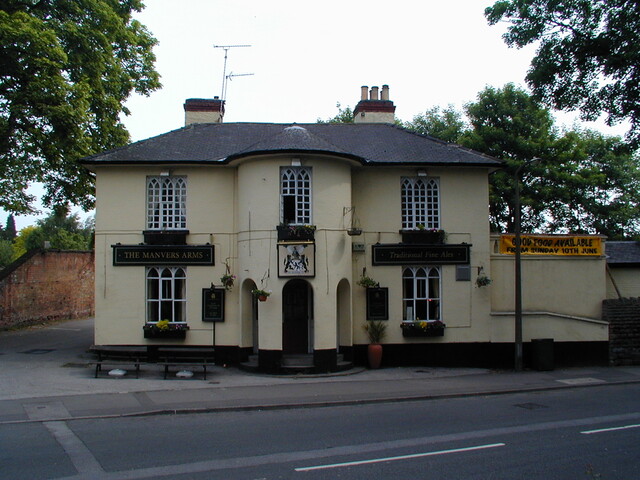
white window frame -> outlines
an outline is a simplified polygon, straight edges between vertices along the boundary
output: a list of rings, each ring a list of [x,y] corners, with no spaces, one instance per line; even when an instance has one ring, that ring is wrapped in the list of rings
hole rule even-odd
[[[185,176],[149,176],[147,179],[147,230],[182,230],[186,229],[186,212],[187,180]]]
[[[441,294],[442,275],[441,268],[437,266],[422,266],[420,267],[404,267],[402,272],[403,298],[403,321],[411,322],[420,320],[430,322],[442,320],[441,309],[442,309]]]
[[[312,224],[312,169],[309,167],[282,167],[280,174],[280,215],[281,223],[289,225],[305,225]]]
[[[155,323],[162,320],[169,320],[170,323],[186,323],[186,291],[187,271],[185,267],[151,266],[146,268],[145,276],[146,284],[147,323]]]
[[[409,177],[403,177],[401,183],[402,229],[408,230],[419,229],[421,224],[425,229],[440,229],[440,195],[439,182],[437,178]]]

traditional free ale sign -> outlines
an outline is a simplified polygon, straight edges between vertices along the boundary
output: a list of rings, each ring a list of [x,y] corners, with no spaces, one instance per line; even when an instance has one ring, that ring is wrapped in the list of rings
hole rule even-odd
[[[459,264],[468,264],[470,260],[470,244],[451,244],[439,245],[407,244],[377,244],[372,246],[372,261],[373,265],[423,265],[427,264],[436,265]]]
[[[213,245],[158,246],[150,245],[113,245],[113,266],[164,265],[203,265],[205,266],[214,265],[214,249]]]

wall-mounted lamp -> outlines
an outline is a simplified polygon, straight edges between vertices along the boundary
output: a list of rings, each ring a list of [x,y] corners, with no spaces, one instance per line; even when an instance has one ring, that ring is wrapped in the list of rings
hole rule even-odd
[[[417,171],[417,175],[420,177],[426,177],[427,175],[427,171],[423,169],[421,169]]]
[[[293,166],[297,167],[301,166],[301,162],[300,158],[292,158],[291,161],[291,166]]]

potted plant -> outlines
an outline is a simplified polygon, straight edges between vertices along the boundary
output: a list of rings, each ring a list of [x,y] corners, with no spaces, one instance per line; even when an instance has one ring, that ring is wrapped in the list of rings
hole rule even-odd
[[[382,345],[380,344],[385,337],[387,325],[382,321],[368,321],[363,327],[368,334],[369,342],[367,352],[368,360],[370,368],[375,369],[379,368],[381,364],[382,354]]]
[[[256,289],[258,288],[255,289],[250,292],[259,299],[258,300],[262,302],[266,301],[269,296],[271,295],[271,291],[267,291],[262,289]]]
[[[232,289],[236,276],[229,273],[226,273],[220,278],[222,285],[225,289],[225,290],[229,291]]]
[[[189,330],[189,326],[185,323],[170,322],[168,319],[164,319],[155,323],[151,322],[146,323],[143,327],[144,334],[144,338],[163,338],[184,339],[186,336],[186,331]]]
[[[476,279],[476,284],[478,287],[482,287],[490,285],[492,281],[489,277],[483,274],[480,274]]]
[[[372,278],[368,276],[366,276],[363,272],[363,274],[358,281],[357,284],[362,287],[367,288],[375,288],[379,287],[379,282],[377,282]]]
[[[427,228],[422,224],[418,224],[415,229],[409,229],[401,230],[402,240],[403,243],[420,244],[444,244],[446,233],[444,230],[437,228]]]
[[[446,325],[442,321],[438,320],[429,321],[417,319],[414,321],[403,321],[401,324],[402,332],[404,337],[430,337],[443,336]]]
[[[282,225],[282,224],[277,227],[279,241],[296,240],[306,241],[310,240],[314,240],[314,234],[316,229],[316,225]]]

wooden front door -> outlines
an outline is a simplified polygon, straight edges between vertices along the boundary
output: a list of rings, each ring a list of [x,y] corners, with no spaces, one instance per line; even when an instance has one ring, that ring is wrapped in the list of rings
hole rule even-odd
[[[291,280],[285,286],[283,290],[283,354],[305,354],[310,353],[309,345],[310,301],[310,289],[308,283],[303,280]]]

